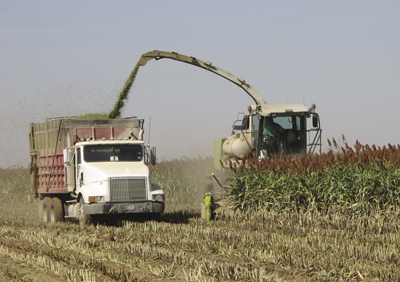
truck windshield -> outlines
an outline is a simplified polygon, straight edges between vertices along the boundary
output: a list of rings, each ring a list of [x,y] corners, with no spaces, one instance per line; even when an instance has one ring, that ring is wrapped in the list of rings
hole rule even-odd
[[[141,145],[89,145],[84,147],[84,160],[87,162],[107,162],[118,161],[137,162],[142,160],[143,154],[143,149]]]

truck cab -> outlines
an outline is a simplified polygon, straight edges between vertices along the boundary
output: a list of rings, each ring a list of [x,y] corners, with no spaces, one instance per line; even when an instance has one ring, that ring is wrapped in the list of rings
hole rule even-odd
[[[161,188],[151,183],[150,178],[150,172],[147,164],[152,160],[150,156],[155,154],[150,149],[145,147],[143,141],[123,141],[104,140],[100,141],[86,141],[77,143],[74,147],[65,149],[66,153],[66,168],[71,170],[69,172],[74,174],[74,180],[69,186],[73,193],[77,195],[78,202],[83,202],[83,208],[74,204],[70,204],[68,208],[68,216],[77,217],[82,220],[82,217],[89,219],[89,214],[91,218],[100,217],[107,218],[118,214],[123,218],[128,218],[130,214],[139,213],[150,213],[158,215],[164,212],[164,194]],[[68,151],[73,151],[73,159],[68,158]]]

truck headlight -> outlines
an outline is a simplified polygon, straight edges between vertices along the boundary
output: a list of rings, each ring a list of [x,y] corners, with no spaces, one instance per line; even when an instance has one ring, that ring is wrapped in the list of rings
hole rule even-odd
[[[158,195],[153,195],[153,200],[158,201],[164,201],[165,199],[165,198],[164,194],[156,194]]]
[[[90,196],[88,197],[89,203],[99,202],[103,202],[104,201],[104,197],[102,196]]]

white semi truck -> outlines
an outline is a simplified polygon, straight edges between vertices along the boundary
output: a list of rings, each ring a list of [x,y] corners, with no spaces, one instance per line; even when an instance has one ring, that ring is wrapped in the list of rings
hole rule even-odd
[[[44,122],[30,124],[29,131],[31,163],[30,170],[32,178],[32,190],[35,196],[39,198],[39,216],[45,222],[55,222],[67,219],[77,220],[82,226],[96,220],[113,221],[135,217],[158,218],[164,211],[164,193],[160,187],[151,183],[150,174],[148,163],[156,164],[155,147],[145,145],[143,138],[143,128],[144,120],[134,117],[125,119],[86,119],[64,118],[48,119]]]

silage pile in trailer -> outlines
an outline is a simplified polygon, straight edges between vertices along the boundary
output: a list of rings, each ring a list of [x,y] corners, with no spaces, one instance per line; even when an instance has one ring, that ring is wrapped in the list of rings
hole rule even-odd
[[[75,119],[106,119],[108,118],[108,114],[101,114],[95,113],[91,113],[89,114],[85,114],[80,116],[72,117],[70,118]]]
[[[373,209],[387,210],[399,207],[400,201],[400,146],[387,145],[382,148],[374,146],[362,145],[357,141],[353,149],[346,143],[340,147],[333,138],[333,145],[328,141],[331,148],[329,152],[318,155],[310,155],[291,159],[290,156],[274,157],[270,159],[260,159],[250,158],[244,163],[240,161],[233,162],[229,165],[234,172],[231,182],[232,189],[230,193],[230,198],[235,208],[244,209],[270,209],[274,208],[283,209],[313,209],[324,210],[333,209],[345,212],[367,212]]]

